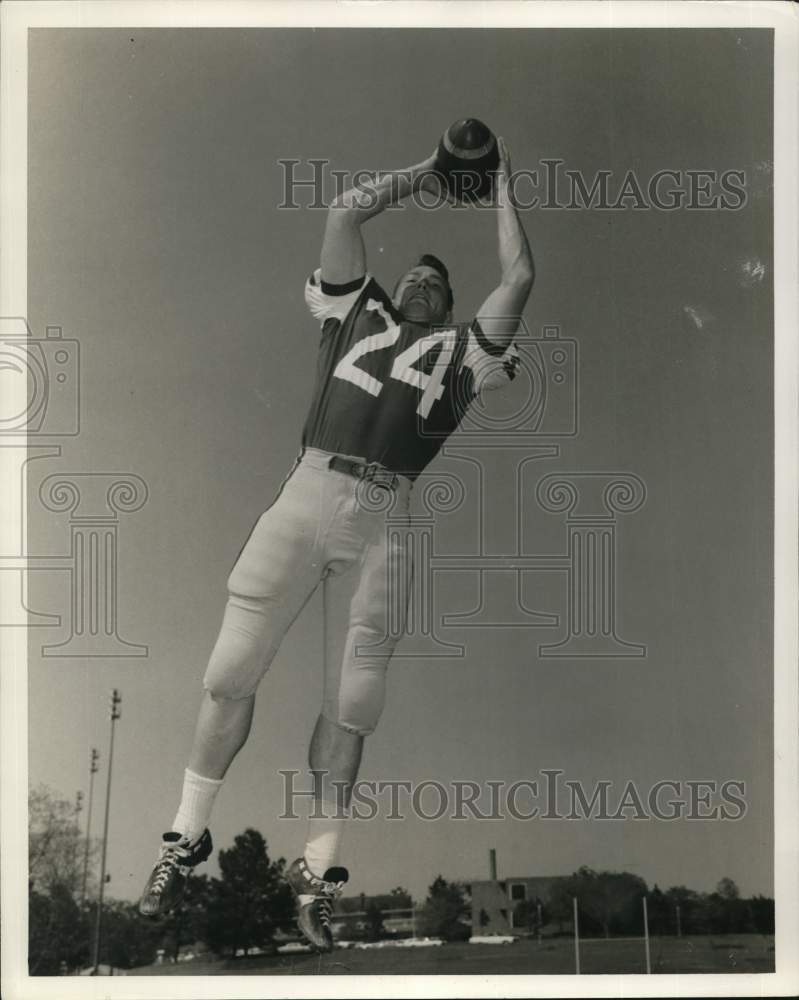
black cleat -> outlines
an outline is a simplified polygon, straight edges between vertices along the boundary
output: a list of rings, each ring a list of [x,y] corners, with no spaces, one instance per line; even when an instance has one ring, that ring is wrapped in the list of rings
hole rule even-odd
[[[330,952],[333,948],[333,939],[330,924],[334,899],[340,895],[349,876],[346,867],[332,867],[327,870],[323,878],[316,877],[308,868],[303,857],[293,862],[286,873],[286,879],[297,900],[298,911],[297,922],[300,930],[311,945],[319,952]]]
[[[143,916],[156,917],[167,913],[179,904],[184,894],[186,878],[192,868],[206,860],[212,852],[212,838],[207,828],[198,840],[191,842],[176,831],[167,832],[163,836],[159,859],[152,871],[139,903],[139,911]]]

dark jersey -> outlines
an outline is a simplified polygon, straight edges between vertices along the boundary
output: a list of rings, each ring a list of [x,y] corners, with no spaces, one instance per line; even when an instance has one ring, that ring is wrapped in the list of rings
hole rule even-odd
[[[322,326],[314,395],[303,433],[303,445],[379,463],[414,480],[460,422],[470,403],[480,392],[506,384],[514,377],[519,358],[515,347],[500,350],[485,339],[478,323],[429,326],[404,320],[384,290],[369,275],[346,286],[331,286],[322,282],[319,269],[306,282],[305,301]]]

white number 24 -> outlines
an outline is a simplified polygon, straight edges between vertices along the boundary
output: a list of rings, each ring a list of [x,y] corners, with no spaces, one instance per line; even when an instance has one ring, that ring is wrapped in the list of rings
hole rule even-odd
[[[444,391],[443,380],[454,351],[456,339],[457,328],[442,328],[426,337],[422,337],[395,358],[390,377],[407,383],[422,391],[422,396],[416,412],[424,419],[428,416],[434,402],[442,397]],[[386,325],[386,331],[363,338],[339,361],[333,372],[334,376],[351,382],[371,395],[378,396],[384,384],[357,366],[355,362],[367,354],[393,346],[400,336],[400,328],[387,314],[382,304],[370,298],[365,309],[379,313]],[[414,367],[426,353],[439,344],[441,349],[430,375]]]

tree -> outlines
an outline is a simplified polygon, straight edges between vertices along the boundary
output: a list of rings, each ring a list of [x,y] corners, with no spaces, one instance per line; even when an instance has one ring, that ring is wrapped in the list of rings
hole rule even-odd
[[[421,913],[421,924],[424,934],[440,937],[447,941],[463,940],[469,936],[469,927],[461,920],[468,912],[468,905],[466,901],[462,884],[455,882],[449,883],[439,875],[429,887],[427,899]]]
[[[704,898],[704,906],[707,928],[713,933],[745,933],[754,930],[752,911],[750,905],[742,899],[736,883],[731,878],[723,878],[718,883],[715,891]]]
[[[366,908],[365,914],[366,918],[366,940],[372,942],[377,941],[381,938],[383,931],[383,915],[380,906],[374,901],[370,901]]]
[[[573,915],[573,888],[571,879],[558,879],[550,887],[546,902],[548,918],[558,924],[558,933],[562,934],[566,932],[566,925],[571,923]]]
[[[680,928],[681,934],[692,934],[701,933],[706,930],[704,909],[702,897],[695,891],[683,886],[676,886],[668,889],[665,894],[666,899],[673,914],[675,933],[677,929],[677,907],[679,907]]]
[[[211,891],[208,876],[204,874],[199,875],[192,873],[187,876],[183,898],[179,906],[166,915],[162,930],[160,944],[167,956],[177,961],[182,946],[194,944],[199,941],[206,941],[208,934],[208,919]]]
[[[756,933],[765,934],[774,934],[775,930],[775,905],[773,899],[758,895],[750,899],[749,903],[753,929]]]
[[[581,932],[588,933],[599,931],[606,937],[610,937],[611,933],[629,933],[640,932],[642,919],[641,908],[641,899],[647,892],[647,885],[639,876],[626,872],[597,872],[584,866],[558,887],[554,902],[554,912],[556,919],[565,920],[565,900],[569,897],[577,897],[581,923]]]
[[[659,888],[656,883],[654,888],[647,896],[648,926],[650,934],[656,935],[673,934],[675,929],[675,913],[666,896]]]
[[[59,975],[63,962],[70,971],[86,966],[89,961],[90,927],[86,912],[80,910],[66,884],[54,882],[47,893],[40,892],[31,886],[29,893],[29,936],[28,959],[30,975]]]
[[[82,883],[85,842],[78,827],[74,804],[59,798],[56,793],[45,785],[39,785],[29,793],[29,968],[31,975],[58,974],[64,962],[69,970],[88,965],[90,932],[87,914],[81,911],[77,902]]]
[[[246,953],[253,947],[262,947],[270,942],[276,929],[290,926],[294,919],[293,898],[289,887],[283,878],[284,858],[272,863],[268,858],[266,841],[257,830],[250,828],[235,838],[233,847],[219,852],[219,862],[222,878],[210,880],[208,890],[208,908],[205,932],[207,943],[217,953],[229,952],[233,957],[240,948]]]
[[[115,968],[127,969],[150,964],[154,962],[163,932],[161,923],[142,918],[138,913],[136,905],[130,902],[105,898],[103,905],[103,913],[101,947],[99,962]],[[90,906],[90,926],[93,932],[96,913],[96,903]]]
[[[724,877],[717,883],[716,892],[723,900],[736,900],[740,898],[740,893],[737,884],[731,878]]]
[[[514,917],[513,926],[526,929],[531,933],[539,929],[539,912],[540,900],[536,899],[528,899],[519,902],[514,909]]]
[[[413,900],[408,890],[403,887],[399,886],[391,890],[390,894],[391,900],[391,906],[395,908],[411,908],[413,905]]]
[[[71,894],[76,894],[81,887],[84,843],[77,821],[74,804],[57,797],[55,792],[44,785],[39,785],[29,794],[29,883],[35,891],[47,893],[54,886],[65,887]]]

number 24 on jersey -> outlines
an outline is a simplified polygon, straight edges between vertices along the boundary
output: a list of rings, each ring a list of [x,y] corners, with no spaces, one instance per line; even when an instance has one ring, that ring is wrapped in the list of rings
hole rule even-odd
[[[438,329],[433,333],[416,341],[394,359],[390,378],[402,381],[420,390],[422,395],[416,412],[423,418],[427,418],[435,401],[441,398],[444,392],[443,380],[456,345],[457,327]],[[383,304],[369,298],[365,309],[378,313],[384,321],[386,329],[382,332],[367,336],[354,345],[338,363],[333,372],[334,377],[348,381],[374,396],[379,396],[384,383],[355,365],[359,359],[371,353],[393,347],[400,335],[400,328],[385,311]],[[416,366],[427,353],[440,344],[441,350],[429,375]]]

